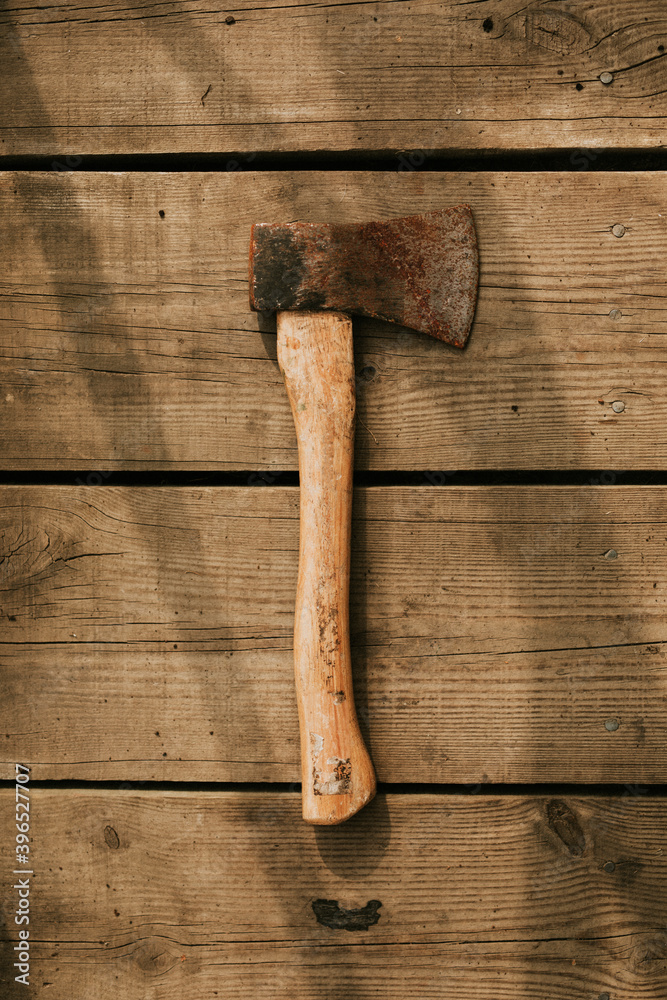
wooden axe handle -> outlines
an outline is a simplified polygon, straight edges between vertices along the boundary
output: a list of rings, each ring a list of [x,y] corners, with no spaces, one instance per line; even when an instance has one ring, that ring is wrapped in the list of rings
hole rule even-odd
[[[300,546],[294,634],[295,673],[301,740],[303,818],[313,824],[337,824],[356,813],[375,795],[375,773],[360,731],[353,698],[349,628],[349,591],[355,397],[351,319],[342,313],[282,312],[277,313],[278,355],[294,418],[298,443],[300,482]]]

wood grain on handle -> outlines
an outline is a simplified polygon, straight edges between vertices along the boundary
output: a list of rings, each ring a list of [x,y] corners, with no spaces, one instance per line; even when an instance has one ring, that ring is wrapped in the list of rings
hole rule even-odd
[[[337,824],[357,812],[374,796],[376,787],[374,770],[360,732],[353,697],[349,629],[349,590],[355,396],[351,319],[340,313],[278,312],[278,355],[294,418],[298,443],[300,482],[300,543],[294,638],[295,675],[300,725],[304,820],[317,824]]]

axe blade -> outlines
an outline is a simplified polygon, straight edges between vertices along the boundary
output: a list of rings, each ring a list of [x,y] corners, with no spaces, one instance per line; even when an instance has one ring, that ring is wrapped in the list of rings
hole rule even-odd
[[[471,207],[465,204],[441,210],[379,222],[356,224],[322,224],[298,222],[283,224],[257,224],[252,227],[249,266],[250,306],[255,311],[337,311],[381,319],[420,331],[460,348],[465,346],[473,320],[477,296],[478,274],[478,247]]]

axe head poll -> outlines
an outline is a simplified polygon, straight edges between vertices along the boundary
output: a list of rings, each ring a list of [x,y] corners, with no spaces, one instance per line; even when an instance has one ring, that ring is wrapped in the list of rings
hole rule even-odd
[[[471,208],[466,204],[386,221],[351,224],[327,224],[296,222],[281,224],[254,224],[251,234],[249,272],[250,306],[254,311],[333,311],[380,319],[419,331],[463,349],[466,343],[475,311],[478,281],[478,246]]]

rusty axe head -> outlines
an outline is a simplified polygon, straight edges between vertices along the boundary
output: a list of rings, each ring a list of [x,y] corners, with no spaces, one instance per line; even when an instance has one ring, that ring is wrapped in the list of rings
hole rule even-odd
[[[257,224],[252,227],[250,254],[250,306],[257,311],[331,310],[377,318],[410,327],[462,348],[466,343],[474,315],[478,280],[478,250],[472,212],[468,204],[388,221],[359,224],[317,224],[311,223]]]

